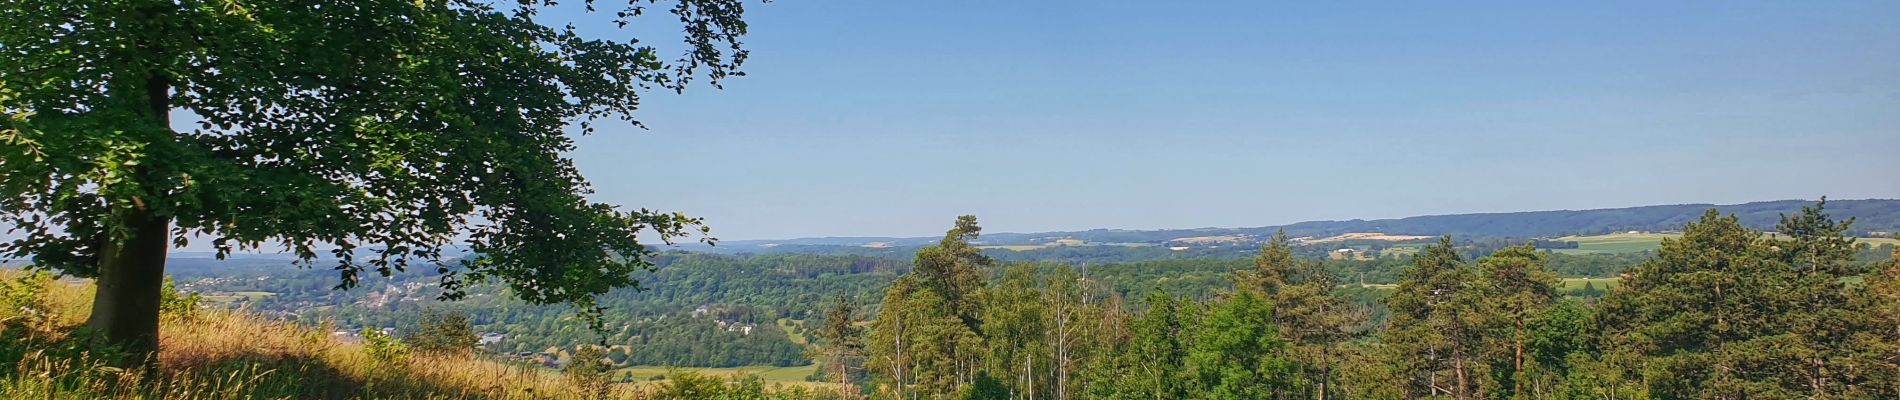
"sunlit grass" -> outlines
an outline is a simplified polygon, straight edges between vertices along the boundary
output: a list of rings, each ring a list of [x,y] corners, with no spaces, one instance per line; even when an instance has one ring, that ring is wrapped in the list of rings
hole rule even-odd
[[[332,329],[268,320],[240,310],[200,309],[188,316],[167,316],[162,321],[156,373],[147,374],[114,366],[122,364],[106,359],[85,338],[81,328],[89,312],[92,290],[88,283],[39,279],[45,290],[35,298],[38,308],[0,303],[0,351],[0,399],[327,399],[350,398],[387,399],[573,399],[584,398],[559,371],[502,363],[477,355],[436,355],[412,353],[392,359],[374,359],[362,344],[344,343],[330,336]],[[754,370],[763,379],[801,386],[814,367]],[[632,382],[613,385],[608,396],[615,399],[645,398],[661,384],[653,382]],[[25,273],[0,268],[0,278],[13,284]],[[738,373],[738,369],[707,372]]]

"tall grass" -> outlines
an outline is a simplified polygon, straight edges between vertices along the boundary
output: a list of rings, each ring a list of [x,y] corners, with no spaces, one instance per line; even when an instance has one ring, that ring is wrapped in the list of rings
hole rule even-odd
[[[11,399],[524,399],[577,399],[587,397],[557,371],[501,363],[474,354],[452,355],[373,351],[362,344],[344,343],[329,336],[330,329],[264,319],[242,311],[175,307],[162,318],[156,369],[148,371],[115,367],[124,356],[89,339],[82,326],[90,310],[91,285],[57,281],[43,274],[29,274],[16,270],[0,270],[0,339],[0,398]],[[613,384],[606,397],[621,399],[682,398],[676,384]],[[765,398],[803,398],[803,388],[773,392],[756,391]],[[756,382],[732,382],[733,390],[749,390]]]

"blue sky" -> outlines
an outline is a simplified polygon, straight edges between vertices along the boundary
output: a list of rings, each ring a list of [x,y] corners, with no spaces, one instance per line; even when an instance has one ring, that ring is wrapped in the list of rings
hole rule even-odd
[[[1579,2],[1575,4],[1366,2],[952,2],[788,0],[750,6],[749,76],[728,81],[725,89],[648,94],[638,115],[651,130],[612,125],[582,140],[574,159],[597,188],[596,201],[703,215],[722,239],[940,234],[958,214],[977,214],[989,231],[1260,226],[1310,220],[1805,198],[1900,198],[1900,22],[1900,2]],[[667,19],[652,18],[644,40],[672,43]],[[582,27],[600,34],[625,34],[589,24]]]

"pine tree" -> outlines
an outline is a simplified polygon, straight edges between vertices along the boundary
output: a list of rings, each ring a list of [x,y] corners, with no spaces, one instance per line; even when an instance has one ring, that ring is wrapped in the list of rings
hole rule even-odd
[[[1604,361],[1627,374],[1614,380],[1644,383],[1643,391],[1653,398],[1787,398],[1798,394],[1774,383],[1788,377],[1777,366],[1790,361],[1786,350],[1799,343],[1780,322],[1781,315],[1796,306],[1787,283],[1797,280],[1788,266],[1774,261],[1774,242],[1743,226],[1735,216],[1724,216],[1711,209],[1695,222],[1686,225],[1681,239],[1665,239],[1657,255],[1628,272],[1621,285],[1601,302],[1600,321],[1606,331]]]
[[[1488,335],[1490,346],[1486,354],[1494,360],[1508,360],[1507,367],[1499,377],[1510,380],[1509,392],[1499,393],[1500,397],[1524,397],[1523,385],[1526,380],[1527,347],[1533,322],[1546,313],[1557,297],[1557,275],[1545,269],[1545,254],[1528,245],[1504,248],[1477,261],[1487,330],[1494,332],[1503,331],[1503,335]]]
[[[1803,207],[1796,215],[1783,215],[1775,230],[1777,234],[1786,236],[1787,240],[1776,243],[1780,263],[1789,266],[1794,277],[1790,294],[1797,305],[1781,314],[1786,331],[1800,344],[1792,349],[1797,362],[1782,365],[1787,375],[1801,377],[1798,383],[1788,381],[1786,389],[1803,391],[1813,398],[1836,397],[1857,379],[1843,365],[1852,354],[1851,335],[1870,322],[1867,314],[1849,299],[1850,294],[1843,280],[1858,274],[1851,262],[1856,249],[1855,240],[1846,234],[1854,219],[1836,221],[1825,212],[1826,198],[1812,206]]]
[[[850,381],[850,366],[852,359],[860,356],[864,349],[862,338],[862,328],[858,327],[854,319],[855,307],[843,294],[836,296],[832,306],[826,310],[823,328],[818,331],[817,337],[823,345],[823,360],[828,373],[838,381],[841,398],[852,398],[852,393]]]
[[[1346,300],[1333,294],[1338,284],[1338,278],[1317,262],[1293,258],[1289,241],[1282,229],[1275,234],[1254,258],[1254,270],[1238,275],[1236,285],[1244,289],[1257,290],[1270,300],[1273,312],[1273,320],[1289,343],[1290,354],[1302,371],[1302,383],[1295,388],[1322,400],[1329,397],[1335,346],[1350,337],[1350,329],[1364,321],[1364,315],[1350,306]]]
[[[1388,359],[1405,377],[1408,394],[1430,396],[1448,395],[1461,399],[1475,397],[1470,380],[1476,373],[1471,359],[1476,351],[1481,332],[1476,329],[1482,315],[1477,306],[1480,294],[1474,287],[1475,276],[1456,251],[1449,236],[1443,236],[1438,243],[1425,247],[1403,273],[1394,292],[1386,301],[1390,309],[1389,326],[1383,334],[1383,340],[1390,352]]]
[[[1864,288],[1855,294],[1855,303],[1866,311],[1867,325],[1852,335],[1850,347],[1855,351],[1843,367],[1854,380],[1848,385],[1842,398],[1900,398],[1900,249],[1890,251],[1889,259],[1876,264],[1866,276]]]
[[[886,292],[885,300],[872,325],[869,367],[888,373],[892,393],[899,396],[912,391],[935,397],[953,396],[960,386],[970,382],[981,368],[986,350],[980,335],[984,284],[983,269],[994,263],[970,243],[980,232],[975,216],[959,216],[955,225],[938,244],[917,250],[912,273],[899,278]]]

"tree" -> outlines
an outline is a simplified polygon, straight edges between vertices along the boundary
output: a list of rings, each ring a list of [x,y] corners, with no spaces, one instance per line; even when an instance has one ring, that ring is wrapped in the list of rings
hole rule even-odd
[[[433,310],[425,310],[419,321],[419,328],[402,339],[409,346],[419,352],[446,354],[465,354],[474,348],[479,340],[465,316],[459,311],[438,312]]]
[[[825,367],[838,381],[841,398],[851,398],[850,371],[851,359],[859,356],[863,350],[862,333],[853,317],[855,306],[842,294],[837,296],[832,306],[825,311],[824,324],[817,336],[823,345],[823,354]]]
[[[1071,396],[1071,383],[1078,365],[1083,360],[1090,345],[1087,322],[1101,319],[1091,306],[1085,291],[1085,279],[1073,268],[1067,265],[1057,265],[1049,275],[1047,287],[1043,291],[1043,306],[1045,320],[1042,324],[1047,331],[1044,343],[1048,347],[1054,388],[1054,400],[1068,400]]]
[[[331,257],[343,288],[354,286],[365,269],[386,275],[418,264],[438,269],[451,299],[466,284],[496,277],[522,298],[537,303],[572,302],[590,311],[592,296],[634,283],[631,272],[651,268],[651,251],[634,238],[649,229],[665,242],[704,228],[700,219],[650,210],[627,210],[587,200],[588,185],[563,153],[575,148],[571,134],[591,133],[595,118],[633,120],[641,89],[683,90],[698,77],[713,82],[740,74],[743,6],[736,0],[681,0],[667,8],[684,27],[685,54],[665,62],[657,49],[632,39],[592,39],[538,17],[546,2],[507,2],[506,10],[477,0],[391,0],[347,1],[61,0],[0,5],[0,160],[0,213],[23,237],[0,245],[0,255],[34,259],[34,266],[97,279],[98,292],[88,325],[111,341],[140,352],[155,350],[160,283],[168,249],[206,238],[223,254],[280,245],[308,265]],[[651,4],[632,0],[611,20],[625,27]],[[452,265],[457,242],[472,255]]]
[[[1529,378],[1526,374],[1527,347],[1534,321],[1547,312],[1550,306],[1557,298],[1558,277],[1544,268],[1545,254],[1530,245],[1505,248],[1477,261],[1480,278],[1480,292],[1488,309],[1484,314],[1489,320],[1489,329],[1509,332],[1505,335],[1490,335],[1491,341],[1503,345],[1493,345],[1491,353],[1510,353],[1509,374],[1499,376],[1510,379],[1511,384],[1507,396],[1526,396],[1522,385]]]
[[[1788,265],[1773,262],[1773,240],[1764,239],[1761,233],[1742,226],[1734,215],[1724,216],[1712,208],[1696,221],[1685,225],[1680,239],[1665,239],[1657,256],[1629,270],[1620,285],[1601,301],[1598,315],[1605,331],[1605,358],[1616,369],[1632,375],[1612,378],[1624,382],[1642,382],[1651,398],[1788,398],[1798,394],[1771,382],[1783,381],[1783,371],[1775,367],[1793,344],[1777,318],[1792,308],[1787,283],[1795,280]]]
[[[908,349],[916,344],[915,331],[920,319],[913,316],[911,301],[918,291],[915,277],[908,274],[899,278],[887,288],[879,310],[872,323],[869,339],[867,369],[879,371],[888,382],[891,395],[896,398],[902,398],[914,379],[914,353]]]
[[[1290,362],[1278,356],[1284,352],[1284,345],[1270,319],[1270,307],[1254,291],[1239,291],[1210,312],[1186,357],[1198,386],[1195,390],[1197,397],[1212,399],[1266,399],[1289,388],[1292,383],[1293,368]]]
[[[584,398],[593,399],[606,399],[609,389],[608,375],[611,371],[611,367],[605,358],[607,353],[605,347],[593,345],[583,345],[577,346],[567,363],[562,368],[563,373],[574,387]]]
[[[906,391],[940,397],[954,395],[959,386],[972,381],[981,367],[984,351],[980,323],[985,280],[981,269],[994,263],[969,242],[980,233],[975,216],[959,216],[955,225],[937,245],[927,246],[917,251],[912,272],[901,277],[888,288],[882,305],[872,325],[869,367],[887,372],[893,394],[901,398]]]
[[[1860,381],[1858,385],[1850,386],[1843,397],[1874,398],[1900,398],[1900,250],[1889,250],[1889,259],[1875,265],[1866,278],[1865,288],[1855,294],[1855,302],[1867,311],[1868,323],[1864,329],[1851,335],[1851,347],[1856,351],[1847,362],[1846,370],[1855,371]]]
[[[1789,266],[1793,276],[1790,294],[1793,308],[1782,313],[1786,331],[1800,342],[1793,353],[1796,362],[1785,364],[1786,375],[1804,378],[1797,384],[1783,384],[1790,390],[1805,391],[1812,398],[1836,397],[1858,383],[1858,375],[1844,366],[1854,354],[1851,342],[1853,333],[1866,328],[1868,312],[1850,299],[1850,293],[1843,281],[1860,274],[1851,262],[1857,249],[1855,239],[1845,234],[1855,220],[1834,220],[1825,212],[1826,198],[1811,206],[1805,206],[1793,215],[1782,215],[1775,233],[1786,236],[1787,240],[1772,247],[1777,253],[1779,263]]]
[[[1404,272],[1394,292],[1386,301],[1390,309],[1389,327],[1383,332],[1383,340],[1392,350],[1388,360],[1405,374],[1407,391],[1414,395],[1422,391],[1427,396],[1437,396],[1442,393],[1461,399],[1474,397],[1470,378],[1476,374],[1470,362],[1480,337],[1474,320],[1483,317],[1476,304],[1481,297],[1474,287],[1475,277],[1455,249],[1449,236],[1443,236],[1436,244],[1425,247]],[[1450,383],[1441,382],[1440,372],[1445,372]]]
[[[989,350],[987,369],[1011,378],[1009,385],[1012,397],[1019,392],[1033,398],[1039,371],[1047,371],[1051,364],[1045,355],[1045,307],[1041,298],[1041,283],[1036,277],[1038,265],[1027,263],[1017,263],[1005,268],[1001,278],[986,293],[982,327]]]
[[[1097,359],[1097,363],[1089,371],[1098,375],[1090,381],[1089,398],[1136,400],[1155,400],[1189,398],[1192,386],[1183,381],[1188,375],[1185,362],[1188,350],[1183,337],[1190,333],[1182,319],[1179,301],[1163,290],[1156,288],[1147,298],[1148,310],[1132,322],[1132,333],[1126,342],[1110,343],[1118,350]]]
[[[1331,389],[1335,346],[1350,337],[1352,327],[1363,322],[1363,315],[1349,306],[1346,300],[1333,294],[1339,282],[1335,275],[1316,262],[1294,258],[1291,254],[1290,241],[1282,230],[1275,234],[1254,258],[1255,269],[1237,280],[1237,285],[1259,291],[1271,302],[1274,322],[1288,342],[1305,381],[1301,388],[1320,400],[1327,399]]]

